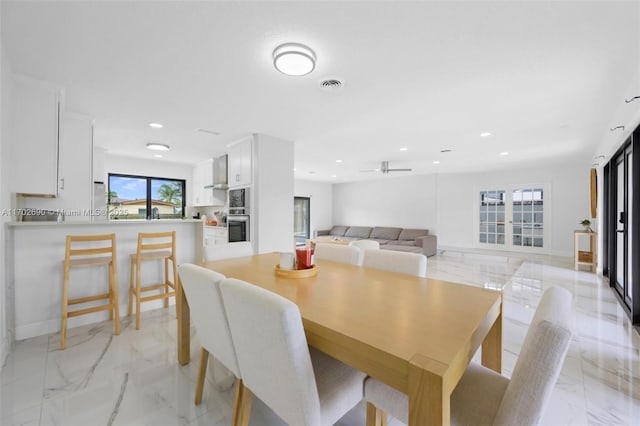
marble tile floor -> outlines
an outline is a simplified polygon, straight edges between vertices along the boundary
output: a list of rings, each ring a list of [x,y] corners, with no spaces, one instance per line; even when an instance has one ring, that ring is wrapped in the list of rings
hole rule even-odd
[[[113,336],[111,321],[70,330],[67,351],[58,351],[59,335],[54,334],[16,342],[0,373],[0,425],[155,425],[230,425],[233,390],[219,391],[208,381],[201,406],[193,405],[197,361],[183,367],[177,365],[175,316],[172,308],[145,312],[141,331],[136,331],[128,318],[123,318],[121,336]],[[542,421],[542,425],[640,425],[640,339],[604,281],[592,273],[573,270],[571,259],[565,258],[508,256],[445,252],[428,260],[428,277],[504,290],[504,349],[503,374],[510,376],[529,323],[542,293],[547,287],[560,286],[573,292],[576,321],[576,331],[560,376]],[[251,425],[281,425],[285,424],[268,408],[256,398],[252,413]],[[365,408],[362,402],[338,422],[340,426],[364,425]],[[196,335],[190,349],[195,361],[200,353]],[[400,424],[392,419],[390,424]]]

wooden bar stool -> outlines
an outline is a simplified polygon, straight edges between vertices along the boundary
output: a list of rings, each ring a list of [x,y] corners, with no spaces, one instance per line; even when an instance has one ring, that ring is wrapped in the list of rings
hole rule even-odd
[[[177,268],[175,231],[168,232],[148,233],[139,233],[136,253],[130,255],[130,285],[129,294],[128,315],[131,316],[133,312],[133,301],[135,298],[136,310],[136,329],[140,329],[140,303],[149,301],[163,299],[165,308],[169,306],[169,298],[175,296],[175,284],[177,281]],[[164,283],[141,286],[141,263],[150,260],[164,260]],[[158,294],[142,297],[141,292],[165,290]],[[172,269],[173,281],[169,280],[169,261],[172,261]],[[171,287],[174,291],[169,291]]]
[[[119,314],[116,248],[115,233],[110,234],[83,236],[66,236],[63,283],[62,314],[60,340],[60,349],[64,350],[66,346],[67,318],[101,311],[109,310],[109,320],[115,320],[115,334],[119,335],[120,331]],[[70,269],[78,267],[99,266],[108,266],[108,292],[103,294],[69,299],[69,283]],[[69,311],[68,306],[72,305],[96,301],[108,298],[109,303],[91,307]],[[79,243],[83,248],[78,248]]]

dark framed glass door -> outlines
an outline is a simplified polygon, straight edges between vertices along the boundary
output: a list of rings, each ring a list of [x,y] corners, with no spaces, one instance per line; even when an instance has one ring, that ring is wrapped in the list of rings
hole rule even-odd
[[[627,312],[635,325],[640,324],[640,297],[634,297],[640,294],[640,283],[638,259],[634,259],[634,253],[638,253],[640,246],[640,218],[636,217],[639,207],[640,197],[634,195],[634,190],[640,189],[640,175],[638,165],[638,159],[633,154],[634,148],[640,146],[640,128],[638,128],[612,158],[605,168],[605,195],[604,199],[605,213],[603,218],[604,230],[603,246],[605,261],[603,267],[603,273],[609,278],[609,282],[620,302]]]
[[[294,237],[297,245],[304,245],[307,239],[310,239],[310,197],[294,197]]]
[[[630,292],[627,287],[628,283],[627,276],[627,251],[628,231],[627,222],[629,222],[628,209],[627,160],[626,152],[622,152],[615,160],[615,216],[616,220],[615,233],[614,255],[615,261],[615,275],[612,277],[615,288],[619,295],[625,299],[625,304],[631,305]]]

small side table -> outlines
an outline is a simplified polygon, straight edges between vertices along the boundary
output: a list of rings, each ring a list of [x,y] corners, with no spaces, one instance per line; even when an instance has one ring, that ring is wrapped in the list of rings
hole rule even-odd
[[[574,233],[574,266],[577,271],[580,265],[585,265],[590,267],[590,271],[595,272],[596,270],[596,263],[597,259],[596,252],[596,239],[598,233],[580,230],[576,230]],[[589,251],[583,251],[579,250],[579,241],[581,236],[589,236]]]

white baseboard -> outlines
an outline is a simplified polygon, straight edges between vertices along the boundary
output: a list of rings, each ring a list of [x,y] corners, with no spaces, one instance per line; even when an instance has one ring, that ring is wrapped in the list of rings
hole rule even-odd
[[[16,325],[15,340],[22,340],[43,335],[60,332],[61,323],[60,318],[43,321],[22,325]],[[105,311],[71,318],[68,319],[68,329],[79,327],[84,325],[93,324],[108,320],[109,316],[108,312]],[[163,304],[163,300],[158,300],[143,303],[141,306],[141,312],[162,308]],[[121,318],[127,316],[128,304],[121,304],[119,309]],[[174,305],[174,299],[170,299],[170,305]]]
[[[494,249],[473,247],[451,246],[438,245],[438,253],[446,252],[448,251],[461,254],[461,255],[469,253],[472,254],[479,254],[511,257],[518,258],[532,258],[548,256],[563,257],[573,257],[573,252],[567,252],[559,250],[552,250],[546,249],[543,251],[539,252],[512,250],[501,250],[498,248]],[[453,253],[449,253],[451,256]]]

